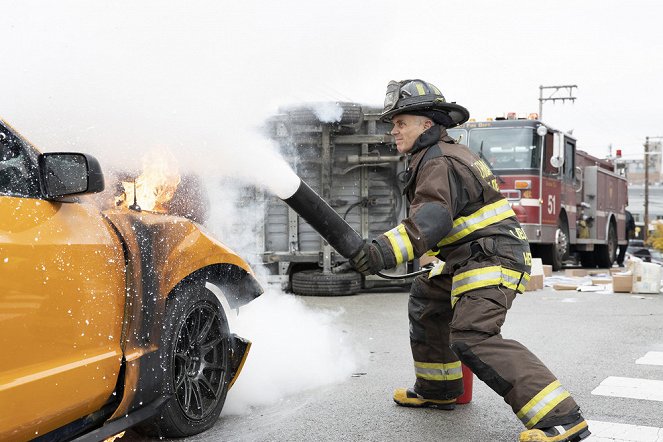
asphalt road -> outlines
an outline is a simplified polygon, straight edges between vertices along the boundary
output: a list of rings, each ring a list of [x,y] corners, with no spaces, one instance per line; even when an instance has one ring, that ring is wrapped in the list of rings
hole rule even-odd
[[[359,367],[343,381],[290,395],[268,405],[252,407],[249,413],[226,415],[209,431],[186,440],[195,441],[421,441],[515,441],[523,427],[502,399],[474,377],[473,402],[450,411],[401,408],[391,400],[394,388],[410,386],[413,382],[412,361],[408,343],[407,292],[374,292],[345,297],[309,297],[301,298],[309,309],[342,311],[336,319],[346,335],[363,353]],[[587,420],[663,428],[663,400],[634,399],[596,395],[591,392],[609,376],[614,376],[663,381],[663,366],[635,364],[648,352],[663,352],[663,295],[643,295],[544,290],[521,294],[508,314],[502,335],[520,341],[545,362],[580,405]],[[142,440],[134,433],[129,432],[122,440]]]

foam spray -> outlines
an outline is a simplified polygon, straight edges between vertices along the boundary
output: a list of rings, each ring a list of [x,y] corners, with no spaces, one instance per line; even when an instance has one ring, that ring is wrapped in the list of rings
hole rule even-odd
[[[267,272],[255,254],[260,249],[258,239],[264,219],[266,201],[253,186],[267,190],[282,199],[297,211],[343,255],[354,255],[362,243],[361,238],[320,198],[300,179],[270,141],[252,136],[253,143],[234,151],[223,165],[222,176],[207,177],[208,193],[210,197],[211,209],[208,227],[242,256],[249,260],[266,292],[262,296],[239,310],[239,315],[229,312],[230,330],[254,342],[242,374],[230,392],[224,410],[225,415],[249,412],[252,407],[274,404],[293,394],[347,380],[361,363],[359,354],[342,330],[343,310],[311,310],[301,298],[282,292],[280,288],[267,284]],[[327,107],[319,110],[328,117],[334,110]]]

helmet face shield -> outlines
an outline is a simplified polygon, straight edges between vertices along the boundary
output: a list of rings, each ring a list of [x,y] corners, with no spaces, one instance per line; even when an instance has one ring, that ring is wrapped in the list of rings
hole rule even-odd
[[[455,102],[447,103],[440,90],[432,84],[419,79],[398,81],[391,80],[388,84],[384,102],[384,108],[380,117],[381,121],[386,123],[391,122],[392,116],[403,113],[411,113],[421,111],[430,111],[446,113],[451,119],[451,123],[444,117],[440,122],[436,121],[437,124],[444,124],[447,128],[456,126],[465,122],[469,119],[469,111]]]
[[[388,84],[384,102],[383,114],[391,111],[396,108],[396,106],[400,97],[400,93],[401,83],[392,80]]]

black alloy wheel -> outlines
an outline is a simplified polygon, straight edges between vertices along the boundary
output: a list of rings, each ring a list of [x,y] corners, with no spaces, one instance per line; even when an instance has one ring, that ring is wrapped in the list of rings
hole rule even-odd
[[[168,301],[165,316],[165,322],[160,351],[161,365],[164,372],[163,391],[169,398],[158,414],[149,420],[139,425],[136,430],[145,435],[153,437],[183,437],[198,434],[212,427],[218,419],[224,404],[230,380],[231,339],[226,316],[220,303],[214,294],[201,283],[187,285],[177,289]]]
[[[191,420],[200,420],[212,413],[222,393],[225,373],[227,369],[228,347],[227,337],[222,334],[220,325],[221,320],[217,311],[213,306],[207,303],[199,303],[192,308],[181,323],[177,335],[171,369],[174,373],[173,386],[178,403],[183,413]]]

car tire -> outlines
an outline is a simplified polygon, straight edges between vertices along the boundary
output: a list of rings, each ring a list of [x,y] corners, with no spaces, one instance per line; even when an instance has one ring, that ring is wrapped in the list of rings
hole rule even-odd
[[[353,271],[342,273],[323,273],[321,269],[300,271],[292,275],[292,292],[298,295],[313,296],[332,296],[351,295],[357,293],[361,288],[362,275],[357,272]]]
[[[165,374],[163,388],[164,394],[171,396],[161,409],[159,414],[136,428],[139,433],[152,437],[185,437],[200,433],[212,427],[218,419],[224,404],[230,379],[231,342],[227,318],[217,297],[202,285],[190,284],[178,290],[169,301],[166,310],[165,326],[161,346],[161,364]]]

